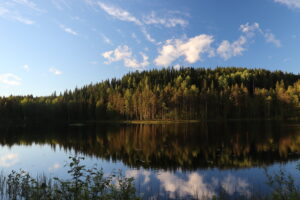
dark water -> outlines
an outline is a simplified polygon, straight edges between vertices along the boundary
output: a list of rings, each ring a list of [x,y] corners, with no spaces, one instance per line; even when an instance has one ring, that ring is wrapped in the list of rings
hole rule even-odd
[[[271,191],[266,184],[265,169],[272,173],[282,167],[299,180],[300,172],[296,170],[296,166],[300,161],[300,124],[286,124],[279,122],[233,122],[229,123],[179,124],[153,125],[112,125],[96,124],[85,126],[47,127],[13,127],[0,129],[0,166],[6,174],[14,169],[22,169],[29,171],[32,175],[44,173],[50,176],[68,177],[64,166],[68,161],[70,155],[78,154],[85,156],[84,164],[91,167],[95,164],[102,168],[106,174],[114,170],[122,169],[124,174],[135,178],[137,192],[145,199],[188,198],[205,197],[211,197],[223,190],[229,195],[233,197],[241,196],[250,197],[254,194],[263,195]]]

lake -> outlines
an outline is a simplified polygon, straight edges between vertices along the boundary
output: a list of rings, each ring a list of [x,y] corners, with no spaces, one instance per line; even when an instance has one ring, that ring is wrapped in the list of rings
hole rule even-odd
[[[300,125],[294,123],[247,121],[243,122],[211,123],[183,123],[147,125],[135,124],[91,124],[83,126],[54,126],[32,127],[11,127],[1,128],[0,141],[1,148],[0,153],[0,167],[4,173],[8,173],[12,170],[24,169],[34,176],[43,173],[50,177],[57,177],[68,178],[66,165],[69,161],[69,156],[80,155],[85,157],[83,163],[89,167],[97,166],[103,168],[104,172],[108,174],[115,170],[120,169],[125,176],[134,177],[137,193],[144,199],[191,199],[199,197],[210,197],[223,191],[231,197],[250,197],[254,195],[264,195],[269,193],[270,189],[266,182],[266,171],[271,174],[282,168],[293,175],[296,180],[300,180],[300,172],[295,169],[300,160]]]

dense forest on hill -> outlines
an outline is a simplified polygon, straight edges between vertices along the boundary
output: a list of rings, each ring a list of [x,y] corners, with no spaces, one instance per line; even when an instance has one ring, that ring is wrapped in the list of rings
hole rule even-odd
[[[14,96],[0,98],[0,121],[8,123],[25,122],[56,121],[65,122],[93,120],[189,120],[242,119],[295,119],[300,117],[299,101],[300,93],[300,75],[275,71],[270,71],[262,69],[254,69],[227,67],[214,69],[196,68],[184,68],[177,70],[172,68],[130,73],[119,79],[113,79],[75,89],[58,95],[55,93],[48,97]]]

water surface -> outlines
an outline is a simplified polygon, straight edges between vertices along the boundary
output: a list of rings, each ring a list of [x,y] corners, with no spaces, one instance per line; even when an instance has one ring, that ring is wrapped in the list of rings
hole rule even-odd
[[[230,196],[241,196],[250,197],[254,194],[263,195],[271,191],[266,184],[265,169],[271,173],[283,167],[296,178],[300,178],[299,173],[296,168],[300,158],[300,125],[277,122],[253,122],[207,123],[143,125],[125,125],[90,124],[86,126],[72,126],[54,127],[50,126],[36,127],[19,127],[1,128],[0,137],[1,148],[0,153],[0,165],[5,174],[13,170],[24,169],[33,175],[43,173],[49,176],[57,176],[68,179],[66,164],[70,155],[81,155],[85,157],[84,164],[91,168],[95,164],[103,169],[105,173],[109,173],[113,170],[121,169],[124,175],[134,177],[137,191],[144,199],[155,198],[163,199],[170,198],[193,198],[205,196],[211,197],[223,190]]]

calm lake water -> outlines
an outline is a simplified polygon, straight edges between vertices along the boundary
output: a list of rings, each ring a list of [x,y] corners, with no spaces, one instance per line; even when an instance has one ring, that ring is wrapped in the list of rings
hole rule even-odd
[[[269,122],[232,122],[230,123],[206,123],[151,125],[111,125],[97,124],[85,126],[26,128],[2,128],[0,136],[0,166],[4,173],[8,173],[12,170],[24,169],[34,176],[43,173],[52,177],[68,178],[67,169],[63,166],[69,161],[68,156],[77,154],[85,157],[83,163],[89,167],[98,166],[103,168],[104,172],[108,174],[115,170],[121,169],[125,176],[134,177],[137,191],[143,199],[165,199],[180,198],[184,199],[202,196],[210,197],[220,192],[221,188],[233,197],[242,196],[250,197],[254,194],[262,195],[271,191],[266,182],[265,169],[271,174],[282,167],[300,181],[300,172],[296,170],[296,166],[300,161],[300,124],[284,124],[280,122],[273,123]]]

